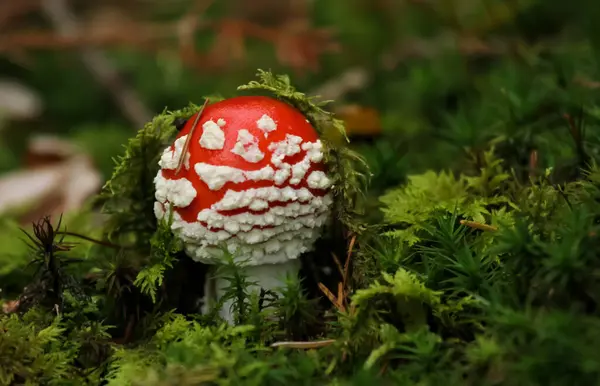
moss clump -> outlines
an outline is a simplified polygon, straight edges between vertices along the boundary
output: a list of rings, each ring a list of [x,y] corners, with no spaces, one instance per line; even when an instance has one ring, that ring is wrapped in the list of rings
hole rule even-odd
[[[232,261],[220,268],[231,284],[224,298],[233,300],[236,326],[225,325],[217,316],[218,305],[206,315],[198,311],[204,266],[187,259],[165,222],[153,219],[153,183],[159,154],[175,135],[174,120],[191,116],[200,106],[160,114],[132,139],[99,199],[108,218],[101,237],[86,251],[61,238],[62,229],[48,220],[40,223],[30,242],[31,277],[26,290],[8,315],[0,316],[0,384],[219,385],[331,384],[472,385],[598,385],[600,378],[599,258],[600,180],[598,130],[560,132],[547,119],[548,131],[510,136],[511,127],[501,114],[491,133],[473,138],[466,151],[449,156],[444,168],[417,170],[375,197],[365,189],[369,170],[356,152],[327,135],[344,127],[312,99],[292,88],[289,78],[260,71],[259,80],[239,89],[268,92],[301,110],[322,134],[327,150],[326,160],[336,179],[336,219],[310,258],[322,261],[333,273],[326,279],[305,274],[290,279],[279,295],[267,292],[249,293],[243,272]],[[376,201],[383,220],[369,223],[363,215],[364,198]],[[532,108],[511,97],[512,117],[521,117]],[[507,151],[512,146],[517,154],[530,152],[544,152],[537,164]],[[455,122],[455,139],[463,147],[470,131]],[[586,116],[590,127],[600,128],[594,103]]]

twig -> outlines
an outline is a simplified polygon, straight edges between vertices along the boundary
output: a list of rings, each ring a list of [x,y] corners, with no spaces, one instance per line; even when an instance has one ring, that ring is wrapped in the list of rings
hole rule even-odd
[[[303,349],[312,349],[324,347],[328,346],[336,342],[336,341],[332,339],[327,340],[308,342],[277,342],[272,344],[271,347],[275,348],[278,347],[292,348]]]
[[[20,52],[30,49],[75,49],[105,46],[133,46],[137,49],[144,49],[154,53],[162,49],[165,43],[172,48],[174,39],[179,43],[179,49],[180,59],[190,67],[206,69],[216,69],[214,61],[210,56],[197,53],[189,43],[191,33],[207,29],[220,30],[234,24],[242,35],[275,44],[280,43],[282,33],[285,33],[285,28],[272,28],[260,26],[247,21],[226,19],[211,21],[191,21],[186,16],[182,20],[166,23],[138,23],[116,26],[109,32],[84,34],[54,34],[38,30],[7,33],[0,35],[0,52],[7,53],[15,51]]]
[[[183,39],[181,43],[185,46],[190,32],[194,28],[195,32],[205,29],[220,29],[229,24],[236,23],[245,35],[273,43],[277,41],[282,29],[265,27],[241,20],[230,20],[226,19],[191,23],[188,19],[184,18],[175,22],[155,23],[131,22],[134,24],[124,25],[117,25],[109,31],[104,31],[100,33],[95,32],[83,34],[84,29],[78,28],[78,34],[53,33],[43,30],[29,30],[7,33],[0,36],[0,52],[7,52],[13,49],[55,49],[110,46],[119,45],[135,45],[137,49],[141,46],[152,46],[157,49],[158,43],[167,43],[172,44],[174,39]]]
[[[125,116],[134,124],[136,128],[141,128],[150,120],[153,114],[148,110],[134,90],[128,88],[110,62],[103,53],[84,46],[80,51],[81,59],[83,63],[101,85],[110,92]],[[42,0],[42,10],[51,21],[55,28],[62,37],[73,37],[79,35],[79,28],[77,19],[68,6],[66,0]]]
[[[7,26],[9,22],[18,17],[26,14],[30,12],[39,8],[39,0],[22,0],[20,1],[4,1],[0,6],[0,29]]]
[[[4,33],[0,37],[0,52],[9,52],[13,49],[75,49],[112,46],[134,46],[138,49],[152,47],[155,51],[158,42],[174,37],[174,26],[155,23],[134,23],[133,25],[121,26],[116,26],[112,30],[99,32],[90,31],[80,28],[78,35],[69,35],[37,29],[32,29],[8,33]]]

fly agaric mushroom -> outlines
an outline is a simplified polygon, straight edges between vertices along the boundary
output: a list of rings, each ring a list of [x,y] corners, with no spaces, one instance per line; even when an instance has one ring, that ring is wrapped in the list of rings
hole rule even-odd
[[[302,113],[285,103],[268,97],[258,96],[239,96],[209,105],[188,119],[181,129],[173,145],[164,150],[159,163],[161,168],[155,179],[156,192],[155,215],[160,220],[173,208],[172,232],[184,242],[186,253],[194,260],[215,265],[223,255],[223,245],[238,260],[245,260],[245,274],[262,288],[272,290],[281,284],[286,274],[297,274],[299,269],[298,256],[312,248],[322,229],[329,218],[332,199],[330,190],[331,186],[323,160],[322,145],[314,128]],[[231,321],[227,303],[220,313],[225,319]],[[216,292],[222,291],[224,283],[216,279]]]

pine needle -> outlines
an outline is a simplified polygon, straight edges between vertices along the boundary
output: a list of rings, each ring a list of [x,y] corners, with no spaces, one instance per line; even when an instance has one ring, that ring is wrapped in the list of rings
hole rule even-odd
[[[175,175],[179,174],[185,162],[185,156],[187,153],[190,145],[191,137],[192,137],[199,120],[203,112],[209,101],[206,97],[204,104],[198,112],[189,133],[188,134],[182,150],[181,156],[177,167],[175,173]]]
[[[340,299],[337,299],[335,295],[323,284],[319,282],[318,285],[319,288],[325,295],[333,304],[339,311],[344,312],[345,312],[345,308],[343,304],[341,303]]]
[[[344,266],[343,279],[343,284],[344,288],[346,287],[348,282],[349,270],[351,259],[351,258],[356,240],[356,235],[353,235],[350,241],[346,261]]]
[[[497,227],[477,222],[473,221],[461,220],[459,224],[464,225],[472,228],[481,230],[486,231],[497,231],[498,229]]]
[[[332,257],[340,275],[343,279],[344,275],[344,270],[340,261],[338,257],[333,253],[332,252]]]
[[[275,348],[278,347],[292,348],[303,349],[313,349],[325,347],[332,344],[337,341],[333,339],[326,340],[309,342],[303,342],[299,341],[293,342],[277,342],[272,344],[271,347]]]
[[[338,302],[341,303],[345,300],[346,291],[344,289],[342,282],[339,282],[338,285],[338,294],[337,299],[338,297]]]

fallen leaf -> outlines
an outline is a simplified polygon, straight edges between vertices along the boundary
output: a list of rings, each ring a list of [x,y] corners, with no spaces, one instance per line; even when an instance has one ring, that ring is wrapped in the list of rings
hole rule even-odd
[[[382,133],[382,126],[379,112],[374,108],[354,104],[350,105],[340,106],[334,110],[338,118],[344,121],[346,130],[348,136],[376,136]]]
[[[94,166],[91,158],[80,152],[69,142],[53,137],[38,137],[32,139],[26,156],[24,169],[0,175],[0,214],[12,214],[17,216],[22,223],[28,223],[35,220],[44,215],[53,215],[78,209],[101,188],[102,176]]]
[[[42,166],[48,166],[64,162],[82,152],[75,144],[60,138],[54,136],[38,135],[30,139],[28,145],[24,158],[24,167],[30,169]]]
[[[40,113],[42,106],[41,98],[39,97],[37,93],[25,86],[15,81],[5,79],[0,81],[0,116],[9,119],[28,119],[36,116]]]
[[[19,300],[10,300],[2,304],[2,311],[7,314],[10,313],[16,312],[20,304]]]
[[[21,170],[5,174],[0,177],[0,213],[4,213],[13,208],[22,206],[28,203],[36,201],[42,197],[50,195],[54,191],[58,189],[63,179],[63,172],[62,168],[50,167],[46,167],[33,170]]]

